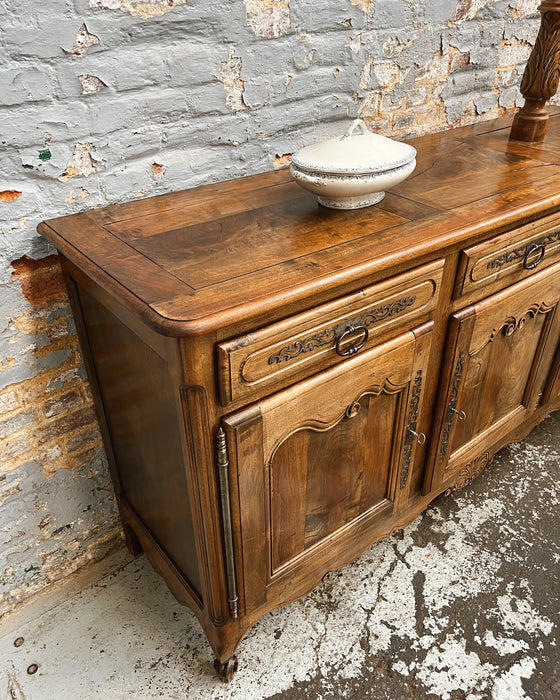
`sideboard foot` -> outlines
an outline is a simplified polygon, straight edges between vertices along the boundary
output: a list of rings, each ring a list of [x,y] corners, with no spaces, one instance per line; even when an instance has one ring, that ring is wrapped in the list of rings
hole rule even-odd
[[[222,663],[216,658],[214,662],[214,667],[217,674],[220,679],[224,682],[230,682],[233,678],[238,668],[238,660],[236,655],[232,655],[229,659]]]

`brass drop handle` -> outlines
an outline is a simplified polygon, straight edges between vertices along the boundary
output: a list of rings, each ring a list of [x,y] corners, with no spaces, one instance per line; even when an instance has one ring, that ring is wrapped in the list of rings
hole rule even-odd
[[[419,433],[416,432],[416,431],[409,427],[408,430],[411,434],[415,436],[418,444],[423,445],[426,441],[426,436],[423,432]]]
[[[541,242],[536,244],[536,242],[531,244],[524,255],[522,264],[524,269],[529,270],[535,269],[540,263],[544,257],[546,250],[545,244]],[[529,256],[538,251],[540,251],[536,259],[529,263]]]
[[[464,421],[466,420],[466,413],[462,410],[458,410],[453,407],[450,406],[450,411],[456,414],[457,414],[459,420]]]
[[[341,335],[337,338],[335,348],[337,354],[342,357],[350,356],[358,352],[367,342],[369,333],[367,328],[361,325],[355,326],[349,325]],[[361,333],[357,343],[350,345],[346,348],[342,350],[342,341],[346,338],[357,332]]]

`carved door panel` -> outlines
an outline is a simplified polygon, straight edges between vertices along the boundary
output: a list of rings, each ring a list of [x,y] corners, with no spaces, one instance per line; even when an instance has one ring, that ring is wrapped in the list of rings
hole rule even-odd
[[[444,484],[462,486],[482,469],[505,439],[537,407],[551,369],[559,331],[560,265],[553,268],[452,315],[446,360],[447,382],[443,404],[438,408],[441,419],[439,437],[431,456],[432,474],[427,473],[426,489],[435,488]]]
[[[326,572],[356,558],[380,532],[389,532],[396,512],[406,503],[418,443],[417,436],[422,400],[422,390],[431,337],[430,323],[265,399],[223,420],[228,446],[233,517],[238,540],[235,544],[238,561],[242,561],[243,580],[240,584],[240,604],[247,615],[272,601],[279,604],[314,587]]]

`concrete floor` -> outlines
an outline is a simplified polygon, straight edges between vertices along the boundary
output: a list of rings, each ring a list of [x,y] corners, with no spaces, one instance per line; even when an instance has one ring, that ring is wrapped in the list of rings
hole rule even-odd
[[[318,589],[304,599],[269,614],[254,626],[238,649],[240,669],[232,684],[222,685],[213,675],[211,652],[192,612],[178,605],[143,557],[133,560],[122,551],[3,619],[0,629],[0,700],[96,700],[153,699],[227,700],[364,698],[470,700],[558,700],[560,696],[560,412],[540,425],[526,441],[504,449],[470,488],[436,500],[410,527],[373,546],[352,565],[330,575]],[[26,672],[32,663],[39,665],[35,674]],[[13,642],[20,636],[25,641],[17,648]]]

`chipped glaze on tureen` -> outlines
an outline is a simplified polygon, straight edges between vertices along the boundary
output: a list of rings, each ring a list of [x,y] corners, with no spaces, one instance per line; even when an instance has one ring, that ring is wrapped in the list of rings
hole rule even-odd
[[[416,149],[408,144],[403,143],[369,132],[365,123],[357,118],[343,136],[306,147],[293,156],[290,171],[296,182],[304,188],[318,195],[319,203],[327,207],[341,209],[351,209],[369,206],[381,201],[385,194],[385,190],[401,182],[413,172],[416,164]],[[353,135],[358,126],[362,132],[358,135]]]

